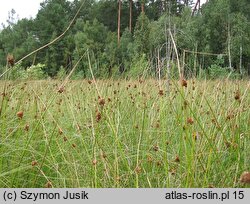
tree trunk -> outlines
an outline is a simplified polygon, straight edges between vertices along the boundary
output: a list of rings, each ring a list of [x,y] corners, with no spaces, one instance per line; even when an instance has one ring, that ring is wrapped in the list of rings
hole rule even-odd
[[[233,70],[232,66],[231,53],[231,40],[230,29],[230,25],[228,22],[228,52],[229,66],[230,69]]]
[[[117,33],[118,37],[118,46],[120,42],[120,26],[121,12],[121,4],[122,4],[121,0],[119,0],[118,3],[118,29]]]
[[[197,1],[194,7],[192,14],[193,17],[195,12],[195,11],[200,9],[200,0],[197,0]]]
[[[240,50],[240,58],[239,69],[241,75],[242,73],[242,45],[241,43]]]
[[[132,32],[132,12],[133,0],[130,0],[129,6],[130,10],[129,24],[129,30],[131,34]]]

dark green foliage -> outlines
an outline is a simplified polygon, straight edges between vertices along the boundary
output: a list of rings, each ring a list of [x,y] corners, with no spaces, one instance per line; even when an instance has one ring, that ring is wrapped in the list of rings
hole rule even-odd
[[[231,0],[211,0],[202,6],[201,10],[192,17],[192,7],[196,1],[188,0],[151,0],[133,1],[132,10],[132,32],[129,32],[130,0],[122,1],[121,16],[121,37],[118,45],[117,38],[118,3],[114,0],[86,0],[84,5],[72,27],[61,40],[31,56],[21,63],[24,68],[39,63],[45,64],[44,70],[50,77],[56,77],[58,72],[68,74],[80,57],[88,51],[93,70],[96,77],[109,77],[123,74],[140,72],[146,67],[134,68],[140,66],[147,66],[147,71],[154,76],[161,59],[163,74],[167,65],[166,61],[171,59],[172,69],[176,69],[176,58],[172,48],[167,46],[171,43],[169,36],[169,29],[173,33],[177,46],[180,60],[185,62],[184,68],[187,76],[196,75],[205,69],[209,72],[210,68],[217,64],[217,57],[203,54],[184,53],[184,49],[193,52],[220,53],[231,54],[224,57],[224,62],[218,66],[223,69],[229,66],[230,58],[233,70],[242,74],[247,73],[250,62],[250,4],[248,0],[235,1]],[[2,73],[6,64],[6,57],[8,53],[13,54],[16,61],[32,51],[56,38],[64,31],[80,6],[82,1],[78,0],[71,2],[64,0],[44,0],[35,19],[24,19],[16,22],[14,9],[10,14],[8,25],[3,27],[0,33],[0,72]],[[86,55],[79,65],[75,74],[77,78],[90,77],[89,62]],[[145,13],[141,12],[143,3]]]

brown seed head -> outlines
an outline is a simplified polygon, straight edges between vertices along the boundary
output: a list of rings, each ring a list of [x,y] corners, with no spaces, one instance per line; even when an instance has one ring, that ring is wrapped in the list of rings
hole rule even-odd
[[[154,145],[153,148],[154,151],[158,151],[159,150],[159,146],[158,145]]]
[[[141,173],[142,170],[141,167],[137,166],[135,169],[135,171],[137,174]]]
[[[39,163],[36,161],[32,161],[31,165],[34,166],[35,166]]]
[[[14,66],[15,62],[15,60],[12,54],[8,54],[7,57],[7,64],[12,67]]]
[[[147,155],[147,160],[150,164],[153,160],[153,158],[149,155]]]
[[[163,90],[159,90],[158,94],[161,96],[165,95],[164,94],[164,91]]]
[[[24,129],[25,131],[29,131],[29,126],[30,125],[26,124]]]
[[[180,160],[179,156],[176,156],[175,160],[173,161],[177,162],[180,162]]]
[[[160,161],[158,161],[156,162],[157,166],[162,166],[162,162]]]
[[[76,148],[77,145],[74,143],[72,145],[73,148]]]
[[[194,122],[192,118],[187,118],[187,124],[191,124],[191,126]]]
[[[172,170],[171,168],[169,172],[171,173],[171,175],[175,175],[176,173],[176,169],[174,167]]]
[[[21,119],[23,118],[23,111],[19,111],[18,113],[17,111],[17,117]]]
[[[101,119],[101,114],[102,113],[98,112],[96,114],[96,122],[99,122]]]
[[[103,98],[99,98],[99,99],[98,101],[99,105],[103,107],[105,104],[105,99]]]
[[[60,127],[58,131],[61,136],[63,133],[63,131]]]
[[[65,91],[65,87],[64,86],[60,86],[58,90],[59,93],[63,93]]]
[[[92,162],[93,165],[96,165],[97,164],[97,160],[95,158]]]
[[[183,78],[180,80],[181,86],[186,87],[187,87],[187,81]]]
[[[104,152],[101,153],[101,158],[106,159],[107,157],[106,153]]]
[[[250,184],[250,172],[243,172],[240,178],[240,182],[246,184]]]
[[[45,186],[45,188],[52,188],[52,182],[50,181],[48,181]]]
[[[234,96],[235,100],[240,100],[240,91],[238,89],[235,94],[235,98]]]

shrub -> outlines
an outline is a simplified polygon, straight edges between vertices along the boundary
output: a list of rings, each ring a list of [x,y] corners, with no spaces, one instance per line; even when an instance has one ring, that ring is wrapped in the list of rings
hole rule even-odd
[[[28,70],[26,70],[28,77],[28,79],[32,80],[36,80],[45,79],[48,77],[43,70],[45,66],[45,64],[42,64],[38,63],[37,65],[33,65],[26,69]]]

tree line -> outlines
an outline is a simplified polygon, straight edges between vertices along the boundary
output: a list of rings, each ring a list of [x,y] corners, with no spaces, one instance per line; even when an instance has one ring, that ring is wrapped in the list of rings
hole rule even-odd
[[[61,40],[25,59],[19,68],[24,71],[33,66],[38,64],[46,76],[55,77],[69,73],[81,56],[87,55],[79,64],[74,74],[74,78],[87,78],[91,76],[89,69],[89,63],[93,64],[92,68],[96,77],[127,76],[136,76],[147,75],[161,78],[168,74],[176,75],[177,57],[170,36],[171,32],[177,46],[180,63],[186,76],[194,76],[208,74],[216,76],[230,72],[242,76],[250,75],[250,2],[246,0],[210,0],[200,6],[200,1],[192,0],[99,0],[85,0],[84,5],[72,27]],[[49,42],[59,35],[65,30],[77,11],[82,1],[78,0],[71,2],[64,0],[45,0],[40,6],[37,16],[33,19],[22,19],[17,21],[13,9],[10,15],[7,24],[3,24],[0,34],[0,74],[5,70],[6,56],[11,53],[17,61],[28,53]]]

